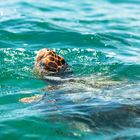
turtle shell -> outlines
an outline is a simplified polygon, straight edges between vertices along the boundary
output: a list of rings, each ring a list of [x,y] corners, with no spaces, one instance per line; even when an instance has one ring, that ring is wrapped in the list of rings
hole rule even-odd
[[[45,49],[41,49],[38,53],[37,55],[35,67],[40,71],[45,72],[51,72],[58,73],[63,72],[67,69],[68,65],[64,59],[64,58],[58,55],[55,51],[49,49],[43,48]]]

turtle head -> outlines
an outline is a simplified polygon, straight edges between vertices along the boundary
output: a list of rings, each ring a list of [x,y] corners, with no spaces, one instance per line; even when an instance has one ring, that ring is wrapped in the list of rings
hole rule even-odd
[[[69,65],[68,64],[63,57],[58,55],[55,51],[45,48],[44,48],[40,50],[37,55],[35,64],[35,68],[40,74],[44,76],[45,75],[53,74],[57,75],[58,74],[62,74],[69,69]]]

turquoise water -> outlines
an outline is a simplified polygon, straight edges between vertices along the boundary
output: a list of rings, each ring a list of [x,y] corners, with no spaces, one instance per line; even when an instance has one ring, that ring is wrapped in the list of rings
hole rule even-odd
[[[14,140],[18,139],[22,140],[26,139],[59,140],[108,140],[126,140],[131,139],[136,140],[140,140],[140,0],[100,0],[96,1],[90,0],[77,1],[73,0],[60,0],[62,1],[53,0],[49,1],[41,0],[39,2],[31,0],[9,0],[0,2],[0,140]],[[61,84],[59,88],[55,88],[52,90],[46,89],[51,84],[38,78],[33,74],[33,69],[35,57],[38,50],[45,47],[51,48],[64,57],[71,67],[73,71],[72,77],[76,82],[65,82]],[[43,99],[38,102],[30,104],[19,103],[19,99],[32,96],[37,94],[44,95]],[[80,79],[78,83],[75,79]]]

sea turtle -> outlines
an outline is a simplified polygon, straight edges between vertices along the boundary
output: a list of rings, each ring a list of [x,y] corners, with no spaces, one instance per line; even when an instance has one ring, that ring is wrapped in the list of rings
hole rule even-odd
[[[100,88],[105,86],[107,87],[111,85],[116,85],[117,83],[112,81],[103,79],[103,76],[101,79],[101,77],[99,78],[95,76],[85,77],[77,77],[77,78],[72,76],[72,71],[70,67],[63,57],[58,55],[55,51],[49,49],[43,48],[45,49],[41,49],[38,53],[35,62],[35,71],[40,75],[42,79],[47,81],[48,83],[49,81],[51,86],[47,86],[47,90],[53,90],[61,88],[67,88],[67,90],[89,90],[89,89],[92,90],[95,88]],[[21,102],[27,103],[31,103],[31,102],[40,100],[42,97],[42,95],[38,95],[37,93],[37,95],[20,99]]]
[[[63,57],[59,55],[54,51],[50,49],[46,48],[41,49],[37,54],[37,57],[36,57],[34,70],[37,75],[38,76],[45,80],[47,80],[49,82],[54,83],[58,82],[62,82],[62,80],[58,79],[61,77],[59,76],[64,76],[66,74],[71,74],[72,72],[69,65],[68,64]],[[27,102],[29,103],[33,101],[41,98],[43,96],[39,95],[36,95],[34,96],[20,99],[21,102]],[[55,87],[51,86],[53,87],[49,87],[49,89],[54,89]],[[57,86],[56,88],[58,88]]]

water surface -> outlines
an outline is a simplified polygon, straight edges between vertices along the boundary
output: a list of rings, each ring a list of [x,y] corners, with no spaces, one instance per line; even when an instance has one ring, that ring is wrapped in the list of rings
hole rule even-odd
[[[31,0],[8,0],[0,2],[0,139],[22,139],[44,139],[65,140],[71,139],[76,140],[80,139],[87,140],[106,139],[104,140],[131,139],[140,139],[140,75],[140,0],[100,0],[96,1],[90,0],[77,1],[73,0],[63,0],[59,1],[55,0],[49,1],[41,0],[38,2]],[[45,47],[53,49],[59,54],[63,56],[72,68],[73,72],[72,79],[80,78],[80,82],[65,82],[60,87],[53,90],[48,90],[49,83],[37,78],[33,73],[33,69],[35,57],[38,50]],[[31,96],[37,94],[45,95],[41,101],[31,104],[24,104],[19,102],[20,98]]]

